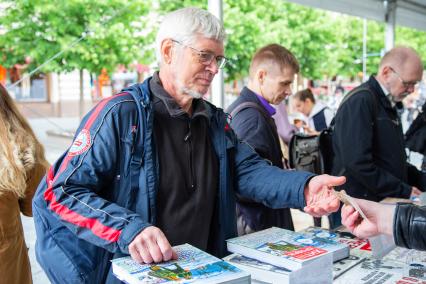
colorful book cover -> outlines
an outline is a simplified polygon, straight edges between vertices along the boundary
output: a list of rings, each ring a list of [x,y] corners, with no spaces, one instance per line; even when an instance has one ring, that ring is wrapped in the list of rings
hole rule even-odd
[[[273,227],[268,229],[239,237],[227,240],[227,246],[229,251],[266,262],[274,265],[291,269],[297,269],[302,267],[317,258],[329,253],[329,251],[318,246],[324,243],[318,240],[314,240],[308,236],[299,233],[279,228]]]
[[[155,264],[139,264],[129,257],[125,257],[112,260],[113,273],[121,280],[131,284],[144,283],[226,283],[250,283],[250,275],[244,272],[232,265],[215,257],[188,244],[173,247],[178,255],[178,260]]]
[[[308,237],[305,239],[307,240],[306,244],[310,244],[317,247],[324,249],[333,253],[333,261],[335,262],[339,260],[343,259],[349,256],[349,246],[345,243],[340,241],[341,237],[339,233],[328,230],[323,228],[315,227],[309,227],[299,232]]]

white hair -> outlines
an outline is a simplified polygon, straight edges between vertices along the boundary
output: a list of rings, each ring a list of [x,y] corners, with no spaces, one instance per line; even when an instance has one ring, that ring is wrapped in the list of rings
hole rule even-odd
[[[187,7],[172,12],[166,15],[165,16],[159,28],[156,39],[156,55],[158,63],[161,65],[162,60],[161,53],[161,44],[166,39],[172,39],[188,45],[192,44],[196,36],[200,35],[204,37],[222,42],[224,42],[226,35],[222,23],[212,14],[205,10],[193,7]]]

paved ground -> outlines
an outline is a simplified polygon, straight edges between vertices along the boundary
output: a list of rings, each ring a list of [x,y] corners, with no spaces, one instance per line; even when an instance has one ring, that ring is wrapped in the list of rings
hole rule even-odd
[[[61,130],[54,125],[56,124],[66,129],[75,129],[78,124],[78,118],[50,118],[50,122],[45,119],[30,119],[30,123],[38,138],[45,147],[46,152],[46,156],[49,162],[52,163],[68,148],[72,141],[71,139],[67,139],[48,136],[46,133],[47,130]],[[42,270],[36,261],[34,251],[34,247],[36,238],[33,220],[34,219],[22,216],[22,220],[24,228],[26,242],[29,249],[30,259],[32,268],[33,280],[34,284],[46,284],[50,283]]]

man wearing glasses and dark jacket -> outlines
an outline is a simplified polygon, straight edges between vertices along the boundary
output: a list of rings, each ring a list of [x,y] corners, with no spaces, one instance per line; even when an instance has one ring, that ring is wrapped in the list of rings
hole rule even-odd
[[[413,49],[406,47],[396,47],[385,54],[380,63],[377,76],[371,76],[369,80],[355,89],[339,108],[335,118],[335,126],[333,136],[333,146],[334,156],[332,173],[347,176],[347,182],[344,188],[352,196],[375,201],[379,201],[387,197],[407,198],[418,195],[426,189],[426,175],[407,162],[404,138],[399,112],[402,107],[401,101],[409,94],[413,92],[422,78],[423,68],[421,59]],[[333,216],[333,227],[340,225],[340,215],[336,212]]]

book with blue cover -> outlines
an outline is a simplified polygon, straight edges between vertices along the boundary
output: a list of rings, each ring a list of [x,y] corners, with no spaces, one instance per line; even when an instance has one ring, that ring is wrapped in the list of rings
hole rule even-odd
[[[174,248],[179,259],[166,262],[153,264],[140,264],[136,262],[130,257],[125,257],[112,260],[112,267],[114,275],[120,280],[130,284],[149,283],[222,283],[237,284],[250,283],[250,274],[241,270],[234,266],[203,251],[188,244],[176,246]]]

